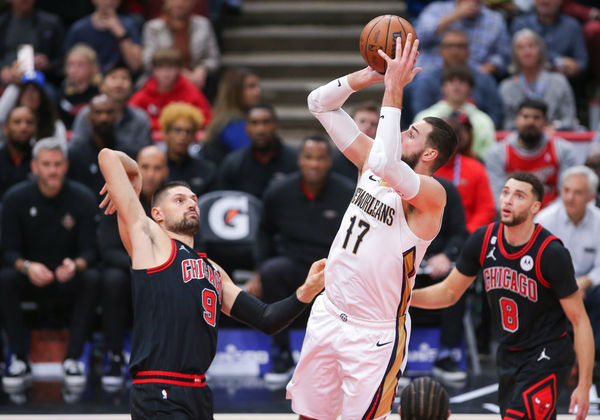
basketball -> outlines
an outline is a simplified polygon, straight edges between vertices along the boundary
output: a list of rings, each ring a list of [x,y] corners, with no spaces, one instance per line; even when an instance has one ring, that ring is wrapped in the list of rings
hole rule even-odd
[[[395,15],[382,15],[375,18],[365,25],[360,36],[360,48],[361,54],[365,62],[375,70],[380,73],[385,73],[387,64],[384,59],[380,57],[377,51],[380,49],[390,57],[394,59],[396,46],[396,39],[400,38],[403,46],[409,33],[413,33],[413,41],[417,39],[416,33],[410,22],[403,18]]]

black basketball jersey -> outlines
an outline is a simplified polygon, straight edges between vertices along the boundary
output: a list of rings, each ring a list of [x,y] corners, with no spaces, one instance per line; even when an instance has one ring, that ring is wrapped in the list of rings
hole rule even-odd
[[[494,323],[497,327],[501,347],[505,349],[525,349],[557,339],[565,334],[568,326],[568,320],[558,300],[578,291],[569,254],[558,239],[540,225],[536,225],[530,240],[522,246],[512,247],[503,240],[503,225],[498,222],[480,228],[470,237],[457,262],[457,270],[466,275],[475,275],[480,267],[482,271],[484,284]]]
[[[132,347],[130,370],[133,376],[140,371],[162,371],[197,374],[204,374],[215,356],[216,350],[218,325],[222,299],[222,288],[220,274],[210,263],[205,254],[198,253],[181,242],[172,239],[172,252],[167,262],[155,268],[140,270],[132,269],[132,294],[134,313]]]

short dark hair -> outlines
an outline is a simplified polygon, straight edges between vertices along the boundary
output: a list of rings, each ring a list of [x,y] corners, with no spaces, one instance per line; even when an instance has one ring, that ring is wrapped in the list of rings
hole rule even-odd
[[[351,117],[354,118],[357,113],[362,111],[371,112],[378,114],[380,113],[380,109],[378,104],[374,101],[370,100],[369,101],[365,101],[358,104],[354,107],[352,108]]]
[[[332,153],[332,147],[330,142],[324,137],[318,134],[315,134],[304,137],[301,143],[300,150],[302,150],[308,141],[312,141],[325,144],[327,149],[328,154],[331,155]]]
[[[537,176],[530,172],[522,171],[518,171],[508,176],[507,181],[510,179],[514,179],[518,181],[525,182],[531,185],[533,192],[536,197],[538,201],[542,202],[544,198],[544,186],[540,180]]]
[[[443,420],[447,419],[449,406],[449,397],[447,392],[439,382],[429,377],[420,377],[415,379],[407,386],[402,391],[400,397],[401,420]]]
[[[131,80],[132,76],[132,75],[131,71],[123,59],[119,59],[118,61],[110,65],[104,72],[104,77],[108,76],[110,74],[115,71],[122,70],[126,71],[126,72]]]
[[[436,171],[441,167],[447,163],[456,152],[458,145],[458,138],[456,133],[449,124],[442,119],[437,117],[426,117],[422,120],[432,125],[432,130],[429,135],[427,141],[428,144],[438,151],[438,155],[432,165],[432,173]]]
[[[472,73],[468,66],[462,65],[458,65],[456,66],[452,66],[443,70],[441,78],[442,84],[446,82],[451,81],[457,79],[464,82],[468,84],[472,87],[474,86],[474,78]]]
[[[530,98],[523,100],[519,105],[517,111],[518,114],[522,109],[527,108],[534,109],[538,110],[542,112],[545,118],[547,118],[547,112],[548,108],[547,104],[543,101],[535,99],[528,99]]]
[[[191,190],[190,186],[187,182],[181,181],[168,181],[170,182],[163,183],[154,193],[152,197],[151,203],[151,207],[155,207],[162,198],[163,195],[171,189],[177,187],[182,186],[180,187],[185,187]]]
[[[245,116],[247,119],[252,110],[257,109],[262,109],[267,111],[271,114],[275,121],[279,121],[275,110],[273,106],[269,104],[263,103],[258,103],[260,104],[253,105],[247,108],[245,112]]]

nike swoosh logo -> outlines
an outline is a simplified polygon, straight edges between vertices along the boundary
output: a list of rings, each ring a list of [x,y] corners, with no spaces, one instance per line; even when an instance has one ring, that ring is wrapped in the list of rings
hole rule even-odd
[[[369,175],[369,177],[368,177],[370,180],[375,182],[379,182],[379,179],[373,177],[373,175]]]
[[[380,119],[384,119],[384,115],[380,115]]]
[[[394,341],[390,341],[383,343],[379,343],[379,340],[376,344],[377,348],[378,347],[384,346],[393,342]]]
[[[337,80],[338,86],[339,87],[341,87],[341,82],[338,80],[340,79]]]

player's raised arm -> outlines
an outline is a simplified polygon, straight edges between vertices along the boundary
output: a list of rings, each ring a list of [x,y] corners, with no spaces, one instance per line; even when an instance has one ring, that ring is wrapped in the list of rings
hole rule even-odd
[[[105,148],[100,151],[98,158],[99,166],[106,183],[100,194],[107,194],[100,207],[106,208],[107,213],[118,212],[119,230],[123,242],[129,254],[133,259],[133,242],[140,245],[139,252],[148,251],[148,247],[151,241],[147,241],[152,230],[160,230],[151,228],[151,220],[147,217],[139,200],[139,193],[141,189],[141,174],[135,161],[122,152]]]
[[[306,307],[324,288],[324,270],[327,259],[321,259],[312,264],[305,282],[289,297],[270,304],[266,304],[238,287],[233,282],[220,267],[211,261],[211,264],[215,265],[222,274],[223,295],[222,312],[252,327],[260,330],[268,334],[275,334],[285,328],[304,311]]]
[[[362,171],[363,166],[367,159],[373,140],[359,130],[355,122],[341,107],[352,93],[368,86],[373,83],[383,81],[383,76],[367,66],[366,68],[334,80],[312,91],[308,97],[308,107],[310,111],[321,123],[340,151]]]

